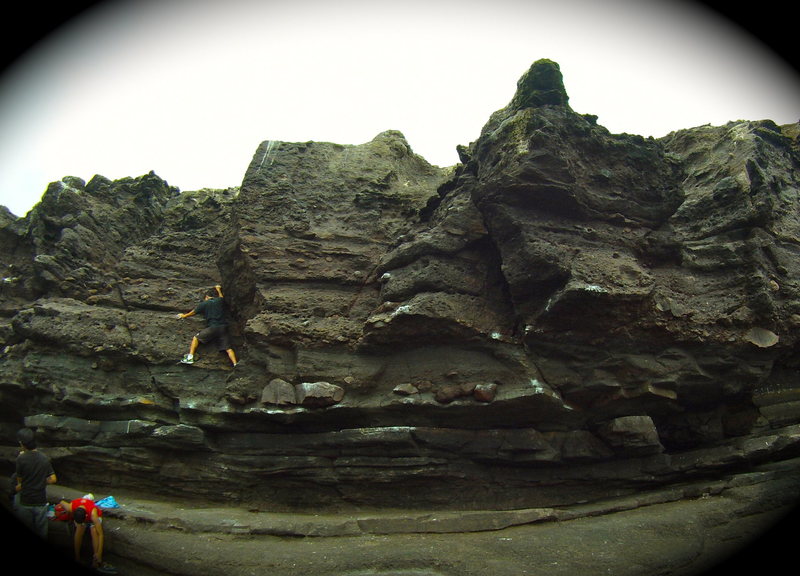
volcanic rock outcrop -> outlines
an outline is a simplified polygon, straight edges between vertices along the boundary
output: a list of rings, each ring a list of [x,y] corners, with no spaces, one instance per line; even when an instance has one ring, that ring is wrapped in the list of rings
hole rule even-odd
[[[49,186],[40,203],[24,218],[0,214],[1,301],[0,458],[10,473],[15,452],[14,432],[23,424],[34,427],[65,483],[239,502],[272,507],[357,505],[474,507],[559,506],[799,455],[800,451],[800,390],[797,330],[800,320],[799,128],[761,120],[691,128],[657,139],[608,132],[594,117],[571,110],[558,65],[542,59],[522,77],[509,106],[492,114],[476,141],[459,148],[461,163],[451,168],[434,167],[413,152],[401,133],[390,130],[361,145],[265,141],[257,148],[239,189],[181,192],[154,174],[119,180],[66,178]],[[222,284],[240,364],[232,370],[225,356],[204,348],[192,367],[177,364],[202,321],[174,317],[195,307],[206,287]]]

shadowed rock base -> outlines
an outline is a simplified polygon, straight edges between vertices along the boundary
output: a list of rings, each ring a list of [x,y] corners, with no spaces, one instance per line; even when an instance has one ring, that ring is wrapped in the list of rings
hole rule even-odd
[[[571,576],[609,574],[616,576],[690,576],[713,573],[767,563],[777,565],[792,553],[792,547],[780,548],[781,541],[795,532],[792,513],[800,490],[800,460],[789,460],[720,479],[688,483],[633,496],[562,508],[494,511],[351,510],[322,514],[311,511],[293,513],[261,512],[232,507],[119,496],[120,508],[106,511],[107,559],[121,574],[135,576],[247,576],[252,574],[338,576],[513,576],[541,574]],[[53,522],[50,533],[50,544],[70,558],[70,542],[65,523]],[[60,486],[52,491],[64,497],[79,493]]]

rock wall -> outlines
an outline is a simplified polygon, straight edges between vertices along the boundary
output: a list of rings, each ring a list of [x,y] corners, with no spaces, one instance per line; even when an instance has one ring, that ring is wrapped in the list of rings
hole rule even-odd
[[[10,474],[15,453],[14,432],[24,424],[35,428],[62,481],[95,489],[120,489],[284,507],[350,503],[390,506],[507,507],[570,504],[794,456],[800,452],[800,390],[796,330],[800,320],[799,127],[754,120],[686,129],[659,139],[607,132],[593,117],[572,111],[557,63],[541,60],[523,76],[509,105],[493,114],[474,143],[459,147],[460,165],[439,169],[414,153],[400,132],[387,131],[362,146],[266,141],[257,148],[239,189],[181,192],[154,174],[119,180],[66,178],[49,186],[39,204],[23,219],[0,213],[0,256],[4,268],[0,294],[0,461]],[[212,349],[201,349],[195,366],[177,365],[202,321],[174,318],[201,300],[204,289],[219,282],[226,294],[238,367]]]

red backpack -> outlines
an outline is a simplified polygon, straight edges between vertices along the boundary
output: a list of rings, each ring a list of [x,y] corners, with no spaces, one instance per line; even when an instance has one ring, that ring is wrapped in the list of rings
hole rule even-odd
[[[54,512],[55,514],[54,519],[58,521],[70,521],[72,516],[71,512],[63,505],[64,504],[60,502],[54,506]]]

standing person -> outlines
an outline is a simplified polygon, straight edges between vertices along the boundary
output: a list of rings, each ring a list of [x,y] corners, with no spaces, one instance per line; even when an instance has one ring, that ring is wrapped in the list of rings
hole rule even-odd
[[[238,362],[235,354],[231,346],[228,330],[228,323],[222,289],[220,285],[216,286],[207,292],[204,298],[192,311],[177,315],[177,318],[182,319],[201,313],[206,318],[207,327],[196,334],[191,341],[189,352],[180,362],[191,365],[194,361],[194,355],[199,345],[216,342],[218,350],[226,352],[234,368]]]
[[[48,505],[46,489],[47,485],[57,483],[57,477],[47,456],[38,451],[33,431],[29,427],[18,430],[17,437],[21,450],[16,461],[16,491],[18,496],[15,509],[20,520],[44,540],[47,536],[48,530],[48,519],[47,515]]]

